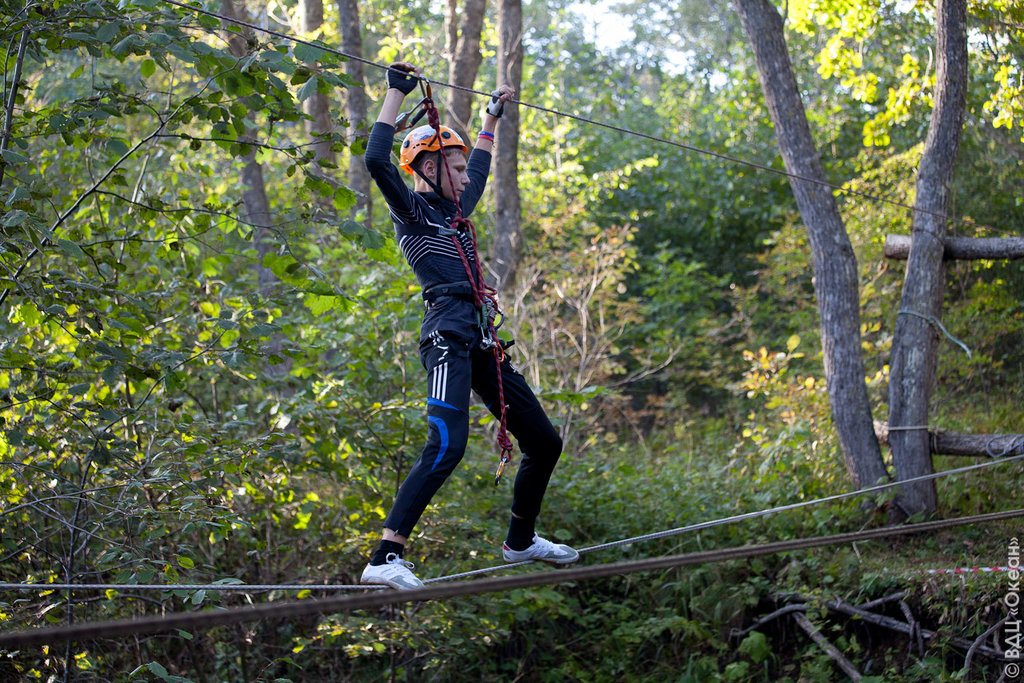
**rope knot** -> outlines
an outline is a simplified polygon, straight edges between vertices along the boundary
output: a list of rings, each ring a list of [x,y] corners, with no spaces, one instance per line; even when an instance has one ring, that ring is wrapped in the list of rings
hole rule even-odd
[[[438,111],[431,98],[425,98],[424,103],[424,107],[427,113],[428,124],[438,132],[440,128],[440,116]]]
[[[450,228],[458,232],[473,232],[474,226],[470,220],[460,215],[459,215],[451,220]]]

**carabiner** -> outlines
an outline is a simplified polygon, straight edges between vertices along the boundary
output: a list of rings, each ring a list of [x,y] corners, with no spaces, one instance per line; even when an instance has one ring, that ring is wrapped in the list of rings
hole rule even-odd
[[[415,126],[418,121],[427,113],[427,109],[425,105],[430,99],[425,97],[407,112],[400,114],[395,123],[396,132],[400,132],[406,129]]]
[[[510,459],[506,454],[502,454],[497,467],[495,475],[495,486],[499,485],[506,466]]]

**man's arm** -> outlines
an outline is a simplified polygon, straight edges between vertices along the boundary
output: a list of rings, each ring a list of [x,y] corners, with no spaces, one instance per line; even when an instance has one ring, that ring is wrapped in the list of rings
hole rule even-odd
[[[494,143],[494,136],[497,124],[506,103],[514,97],[515,92],[509,85],[503,85],[492,94],[492,98],[485,110],[481,131],[485,135],[479,135],[475,148],[488,152],[492,151]]]
[[[391,151],[395,133],[395,123],[406,95],[414,88],[417,82],[414,77],[420,72],[413,65],[406,63],[394,63],[389,69],[387,80],[388,86],[381,109],[369,137],[364,157],[364,162],[370,174],[385,198],[394,216],[403,221],[413,220],[413,202],[412,193],[405,184],[396,168],[391,161]]]
[[[491,155],[494,143],[494,134],[499,119],[506,103],[514,97],[514,91],[509,85],[504,85],[494,92],[484,112],[482,127],[469,160],[467,171],[471,182],[464,192],[461,199],[461,205],[464,215],[468,215],[472,212],[483,193],[490,167]]]
[[[378,122],[394,126],[405,98],[406,94],[399,90],[394,88],[389,88],[386,92],[384,101],[380,112],[376,120]]]

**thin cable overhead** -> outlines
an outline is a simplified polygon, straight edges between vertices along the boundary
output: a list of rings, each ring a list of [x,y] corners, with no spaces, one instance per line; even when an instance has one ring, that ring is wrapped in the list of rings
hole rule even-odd
[[[922,209],[900,202],[832,183],[828,181],[793,173],[763,164],[681,142],[637,131],[613,124],[519,100],[512,99],[512,103],[554,115],[682,149],[688,151],[786,177],[790,179],[820,185],[845,194],[940,218],[944,220],[999,233],[996,229],[967,219],[948,216],[940,212]],[[280,31],[264,27],[175,0],[162,0],[166,3],[193,12],[219,19],[229,25],[237,25],[294,43],[304,45],[387,71],[389,66],[318,43],[302,39]],[[438,80],[429,80],[431,84],[483,96],[490,97],[490,93]]]

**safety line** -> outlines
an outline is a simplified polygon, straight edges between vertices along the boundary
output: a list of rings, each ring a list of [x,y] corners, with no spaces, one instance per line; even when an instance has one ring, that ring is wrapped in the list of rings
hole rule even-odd
[[[922,314],[912,310],[906,309],[898,311],[898,315],[910,315],[922,319],[939,328],[943,334],[962,349],[970,360],[972,357],[972,353],[968,346],[958,339],[954,337],[936,317],[932,315]]]
[[[996,232],[1004,232],[968,219],[949,216],[940,212],[917,208],[904,203],[857,190],[824,180],[793,173],[756,162],[623,127],[527,102],[514,99],[510,102],[550,114],[679,148],[685,150],[789,178],[822,186],[845,194],[895,206],[911,212],[917,212],[975,228],[980,228]],[[226,23],[246,27],[290,42],[307,46],[387,71],[389,66],[321,44],[215,12],[174,0],[162,0],[166,3],[193,12],[216,18]],[[490,97],[491,93],[464,86],[437,80],[428,80],[431,84],[483,96]]]
[[[1024,459],[1023,453],[992,458],[986,462],[885,483],[870,487],[828,496],[725,517],[578,549],[581,554],[668,537],[766,516],[773,514],[877,492],[903,485],[932,480]],[[219,584],[142,584],[0,583],[0,590],[116,590],[120,591],[139,590],[194,590],[250,592],[281,591],[344,591],[385,588],[381,586],[342,584],[247,584],[243,583]],[[532,564],[533,559],[488,567],[423,580],[424,584],[447,582],[481,575]],[[1024,443],[1018,447],[1024,449]]]
[[[204,628],[260,620],[317,615],[373,609],[393,605],[595,579],[709,563],[766,556],[779,553],[935,531],[954,527],[1024,517],[1024,508],[947,520],[940,520],[895,527],[886,527],[832,535],[582,567],[578,567],[432,586],[411,590],[391,590],[319,599],[290,601],[247,607],[174,613],[144,618],[114,620],[0,633],[0,650],[128,635],[137,636],[170,631]]]
[[[1024,460],[1024,452],[1017,455],[992,459],[981,463],[881,484],[857,490],[814,499],[692,524],[676,528],[578,549],[579,554],[668,537],[742,521],[819,504],[877,492],[908,484],[932,480],[947,476],[989,467],[1008,462]],[[513,565],[505,565],[486,568],[425,580],[424,583],[447,581],[494,572]]]
[[[276,591],[344,591],[387,588],[387,586],[380,586],[356,584],[249,584],[243,583],[221,584],[151,584],[69,583],[0,583],[0,590],[33,590],[41,592],[55,590],[112,590],[122,593],[154,590],[171,592],[176,591],[211,591],[243,592],[250,593]]]

